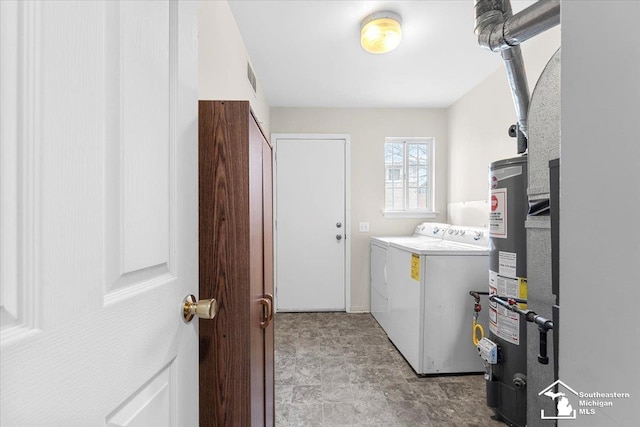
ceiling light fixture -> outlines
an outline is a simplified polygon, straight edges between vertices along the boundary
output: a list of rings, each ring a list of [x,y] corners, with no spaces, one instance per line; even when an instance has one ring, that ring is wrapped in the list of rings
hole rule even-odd
[[[394,12],[388,11],[383,11],[371,14],[364,19],[361,24],[361,45],[364,50],[368,52],[377,54],[389,52],[393,50],[400,44],[402,36],[401,21],[400,15]]]

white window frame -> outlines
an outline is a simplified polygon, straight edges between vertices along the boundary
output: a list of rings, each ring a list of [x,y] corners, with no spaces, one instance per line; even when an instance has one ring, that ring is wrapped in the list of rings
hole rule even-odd
[[[403,154],[403,165],[404,169],[403,176],[403,194],[404,205],[402,210],[387,210],[386,187],[387,174],[385,165],[385,184],[384,205],[383,214],[385,218],[415,218],[426,219],[435,218],[439,212],[435,210],[435,167],[434,163],[435,153],[435,137],[387,137],[385,140],[385,150],[387,143],[404,143]],[[428,143],[428,164],[427,162],[428,174],[427,190],[429,195],[427,202],[427,209],[406,209],[406,202],[408,195],[408,181],[407,166],[408,168],[406,145],[408,143]]]

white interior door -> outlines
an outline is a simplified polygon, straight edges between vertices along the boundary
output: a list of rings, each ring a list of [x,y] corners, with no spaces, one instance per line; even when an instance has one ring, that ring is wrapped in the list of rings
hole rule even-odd
[[[346,310],[346,270],[347,240],[346,189],[346,148],[347,142],[345,138],[283,138],[276,138],[276,287],[278,311],[317,311]]]
[[[0,2],[1,111],[0,136],[0,287],[2,323],[0,333],[0,424],[6,426],[196,426],[198,422],[198,323],[184,324],[179,305],[187,293],[197,294],[197,2],[69,1],[16,2],[4,0]]]

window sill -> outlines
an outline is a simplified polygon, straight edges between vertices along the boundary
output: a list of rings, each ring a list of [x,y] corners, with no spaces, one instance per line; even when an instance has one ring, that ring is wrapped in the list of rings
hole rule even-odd
[[[383,214],[386,219],[400,219],[404,218],[413,219],[432,219],[436,217],[439,213],[438,211],[383,211]]]

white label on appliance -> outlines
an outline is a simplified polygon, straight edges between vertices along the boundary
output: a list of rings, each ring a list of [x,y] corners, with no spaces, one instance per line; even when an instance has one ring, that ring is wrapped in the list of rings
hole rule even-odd
[[[489,225],[490,237],[501,238],[507,238],[507,188],[500,188],[491,190],[491,203],[489,217]]]
[[[497,277],[496,286],[498,295],[505,297],[515,298],[519,298],[519,291],[518,280],[515,278],[503,277],[499,275]]]
[[[499,251],[499,269],[498,274],[505,277],[516,278],[517,253]]]
[[[494,302],[489,302],[489,328],[492,333],[502,339],[515,345],[519,345],[519,314],[510,311]],[[518,279],[505,277],[501,277],[496,271],[489,270],[489,295],[498,295],[508,297],[516,297],[519,295],[518,290]]]
[[[495,334],[506,341],[519,346],[519,318],[518,314],[512,312],[503,307],[498,307],[497,318],[497,332],[494,332]]]
[[[489,274],[489,296],[493,295],[498,294],[497,287],[497,282],[498,274],[490,269]],[[490,301],[489,300],[489,306],[495,308],[497,304],[497,303]]]
[[[490,330],[493,334],[497,335],[497,303],[490,300],[489,303],[489,326]],[[497,272],[490,270],[489,273],[489,296],[498,294],[497,289]]]

